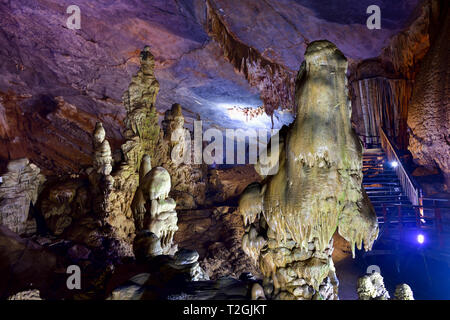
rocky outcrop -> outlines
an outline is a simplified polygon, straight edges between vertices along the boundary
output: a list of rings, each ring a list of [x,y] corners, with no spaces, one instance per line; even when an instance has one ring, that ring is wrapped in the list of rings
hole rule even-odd
[[[390,298],[389,293],[385,287],[384,280],[380,273],[374,272],[358,279],[357,287],[357,291],[359,300],[389,300]],[[394,297],[394,300],[414,300],[413,293],[409,285],[405,284],[400,284],[396,286]]]
[[[415,162],[430,169],[437,168],[442,172],[446,181],[448,191],[450,187],[450,85],[450,44],[448,40],[450,33],[450,19],[448,19],[448,4],[446,8],[442,8],[442,14],[441,27],[438,34],[425,58],[417,75],[413,92],[408,111],[408,126],[410,131],[408,148],[412,154]]]
[[[250,183],[257,182],[261,182],[262,178],[255,169],[253,165],[243,165],[229,168],[217,169],[211,169],[208,171],[206,203],[211,205],[214,203],[223,203],[227,201],[229,202],[238,199],[244,190]]]
[[[238,278],[243,274],[249,272],[259,278],[261,276],[259,270],[254,265],[250,259],[242,250],[242,239],[245,232],[240,215],[234,208],[226,207],[219,207],[213,210],[206,209],[202,210],[184,210],[178,212],[178,231],[175,235],[175,241],[180,247],[198,251],[200,264],[211,279],[215,280],[225,276],[229,276]]]
[[[413,292],[412,291],[409,285],[405,284],[401,284],[396,286],[395,293],[394,295],[396,300],[414,300]]]
[[[369,251],[378,235],[378,226],[374,209],[365,202],[362,186],[362,147],[350,124],[351,106],[347,93],[347,60],[334,44],[327,41],[316,41],[309,45],[305,54],[305,60],[300,69],[296,82],[297,119],[285,132],[286,136],[281,139],[284,143],[279,158],[279,170],[275,175],[267,177],[262,186],[252,184],[244,191],[239,204],[239,211],[246,225],[246,234],[243,241],[244,250],[256,260],[264,277],[264,289],[269,297],[280,299],[337,299],[337,283],[332,257],[333,245],[332,237],[336,230],[350,244],[354,255],[355,245]]]
[[[387,291],[385,287],[383,278],[379,272],[375,272],[371,274],[364,276],[358,280],[358,284],[357,291],[359,300],[389,300],[390,298],[389,292]]]
[[[13,231],[20,234],[26,231],[27,227],[27,221],[29,217],[30,205],[35,205],[40,191],[46,178],[40,173],[40,169],[35,165],[31,163],[27,158],[10,161],[7,166],[7,172],[1,176],[0,187],[0,225],[4,225]],[[36,230],[36,221],[30,220],[30,228]]]
[[[52,253],[33,241],[24,239],[8,229],[4,226],[0,226],[0,271],[4,276],[0,278],[0,298],[4,299],[20,292],[25,291],[38,289],[44,299],[51,298],[62,298],[67,295],[66,287],[65,283],[66,279],[66,264],[63,259]]]
[[[206,173],[207,169],[206,165],[193,163],[193,143],[189,130],[184,128],[185,120],[182,111],[182,106],[178,104],[173,104],[172,107],[165,112],[162,122],[162,130],[158,142],[157,150],[155,153],[156,159],[154,163],[167,169],[170,175],[172,183],[172,187],[171,196],[177,201],[177,208],[182,209],[192,209],[205,203],[206,182]]]
[[[418,13],[415,18],[409,26],[391,38],[387,47],[384,48],[380,56],[380,58],[386,69],[394,73],[398,76],[405,79],[414,79],[418,70],[418,64],[424,57],[430,46],[432,27],[435,22],[437,10],[439,10],[436,6],[439,1],[433,0],[427,0],[422,3],[418,9]]]
[[[29,290],[21,292],[18,293],[12,296],[8,297],[8,300],[42,300],[40,296],[40,294],[39,290],[35,290]]]
[[[420,63],[429,49],[434,24],[436,19],[437,1],[429,0],[422,3],[409,26],[391,38],[388,44],[378,57],[359,62],[353,69],[350,75],[350,79],[352,98],[352,121],[357,132],[366,143],[379,143],[375,136],[380,137],[379,128],[383,127],[387,134],[400,150],[406,151],[409,143],[407,122],[408,110],[414,84],[414,80],[419,70]]]
[[[50,230],[52,234],[58,236],[62,235],[66,228],[70,226],[75,219],[79,219],[85,217],[91,210],[91,194],[89,194],[88,187],[81,179],[72,179],[70,180],[49,184],[43,192],[37,205],[45,221],[46,227]]]

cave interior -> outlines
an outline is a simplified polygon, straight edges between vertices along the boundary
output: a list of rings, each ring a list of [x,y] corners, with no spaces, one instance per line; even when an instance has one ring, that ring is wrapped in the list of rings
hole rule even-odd
[[[129,1],[16,0],[0,2],[0,273],[0,299],[16,300],[266,300],[373,300],[450,299],[450,44],[450,21],[448,0],[265,0],[173,0]]]

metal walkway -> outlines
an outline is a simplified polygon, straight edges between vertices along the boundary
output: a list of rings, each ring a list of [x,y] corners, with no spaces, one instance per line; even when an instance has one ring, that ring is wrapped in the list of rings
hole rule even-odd
[[[413,205],[404,191],[396,172],[396,167],[402,164],[388,161],[386,155],[382,149],[367,149],[363,156],[363,185],[376,211],[380,228],[379,241],[399,241],[402,245],[419,247],[435,258],[450,260],[450,226],[449,222],[450,212],[450,203],[444,199],[421,198],[419,205]]]

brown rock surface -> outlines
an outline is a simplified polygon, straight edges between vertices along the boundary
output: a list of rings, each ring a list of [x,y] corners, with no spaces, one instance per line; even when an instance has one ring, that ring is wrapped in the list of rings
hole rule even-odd
[[[244,233],[244,229],[241,216],[236,212],[234,208],[226,207],[219,207],[213,210],[184,210],[178,212],[178,225],[179,229],[175,234],[174,240],[180,248],[184,248],[196,250],[200,256],[199,260],[201,266],[207,273],[212,280],[216,279],[222,276],[232,276],[237,278],[244,272],[250,272],[256,276],[260,276],[259,272],[250,259],[242,250],[242,237]]]
[[[0,279],[0,297],[5,298],[20,291],[27,290],[31,288],[39,288],[42,297],[56,297],[61,298],[64,294],[66,274],[65,275],[67,264],[63,260],[32,241],[23,239],[3,226],[0,226],[0,271],[3,276]]]
[[[4,225],[11,230],[20,234],[26,230],[26,222],[28,218],[30,206],[35,204],[42,186],[46,178],[40,173],[40,169],[35,165],[30,163],[28,159],[24,158],[8,162],[7,172],[1,176],[2,180],[0,184],[0,225]]]
[[[240,196],[246,187],[253,182],[261,182],[262,178],[256,171],[253,165],[244,165],[223,169],[213,169],[208,172],[208,194],[207,199],[209,203],[214,202],[220,203],[229,200],[233,200]]]
[[[429,51],[423,61],[415,83],[413,94],[408,111],[408,126],[410,130],[409,149],[413,155],[415,162],[431,169],[438,167],[443,173],[446,180],[447,190],[450,190],[450,43],[448,40],[450,37],[450,21],[447,8],[447,15],[443,12],[443,18],[441,28],[436,39],[432,44]]]

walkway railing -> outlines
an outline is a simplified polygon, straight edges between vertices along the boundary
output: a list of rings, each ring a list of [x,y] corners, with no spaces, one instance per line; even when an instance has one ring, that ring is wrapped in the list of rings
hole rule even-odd
[[[376,146],[380,144],[380,137],[378,136],[372,136],[368,135],[358,134],[363,145],[365,149],[372,148],[370,147]]]
[[[400,238],[402,238],[405,229],[411,228],[435,230],[439,243],[440,247],[444,247],[445,239],[444,233],[448,231],[448,225],[443,221],[442,210],[448,212],[450,211],[450,206],[446,205],[437,205],[436,201],[447,201],[440,199],[431,199],[435,200],[431,206],[418,206],[403,204],[382,204],[382,217],[378,217],[378,222],[382,225],[381,230],[387,237],[389,231],[389,226],[392,225],[396,226],[400,233]],[[411,216],[409,213],[412,209],[415,215]]]
[[[396,162],[395,170],[396,174],[399,179],[404,192],[413,205],[418,206],[423,206],[422,195],[422,190],[413,183],[411,178],[403,166],[402,163],[396,153],[394,148],[391,143],[389,139],[382,128],[380,128],[380,137],[382,149],[385,151],[387,159],[391,162]]]

